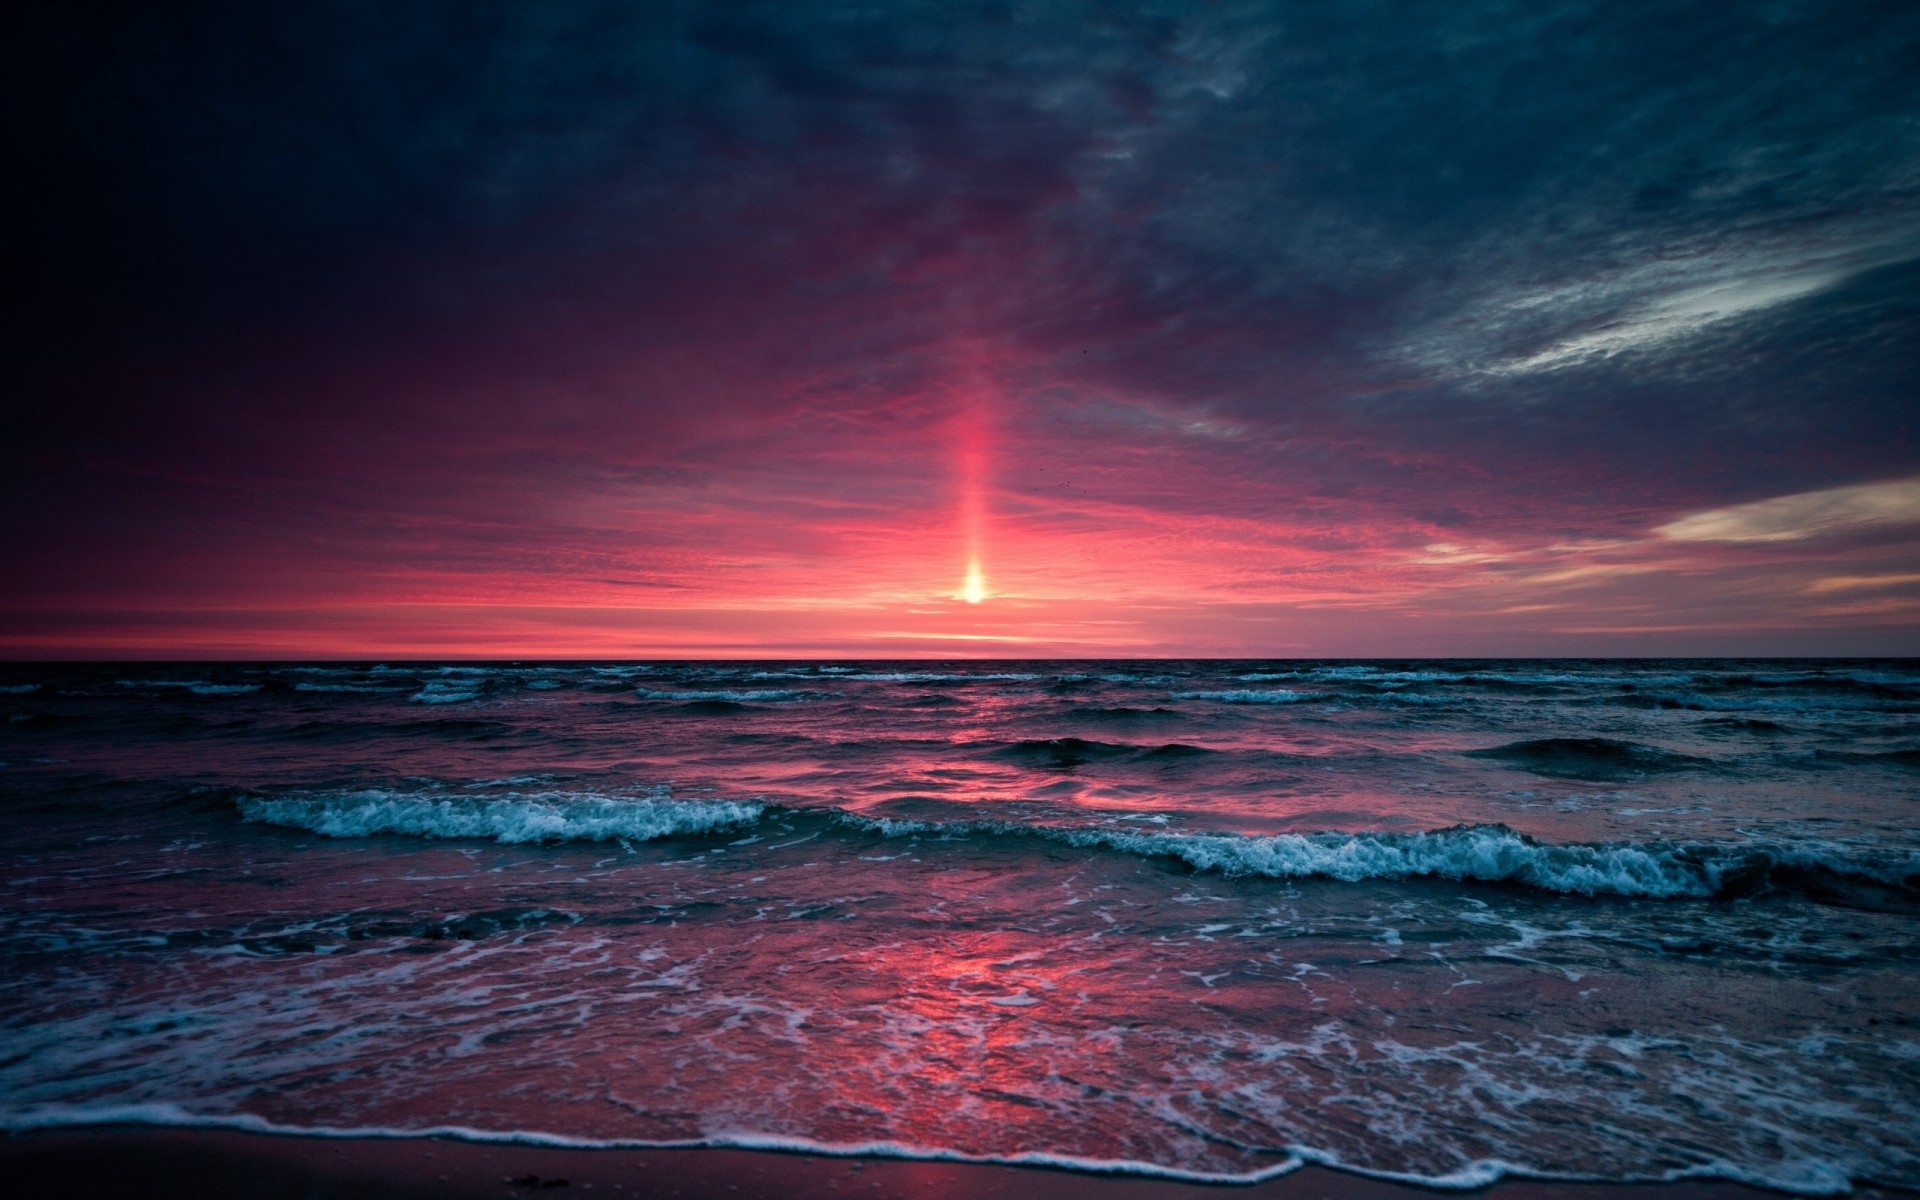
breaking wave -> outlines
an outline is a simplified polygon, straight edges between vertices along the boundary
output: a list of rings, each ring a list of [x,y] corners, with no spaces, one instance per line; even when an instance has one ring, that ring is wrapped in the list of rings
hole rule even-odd
[[[565,792],[509,793],[481,797],[368,789],[320,795],[240,798],[240,813],[249,821],[301,829],[337,838],[392,834],[427,837],[488,839],[504,843],[571,841],[641,840],[721,832],[754,823],[766,806],[754,801],[675,800],[660,794],[634,798]]]
[[[1433,878],[1465,882],[1513,884],[1553,893],[1664,899],[1725,897],[1787,886],[1831,899],[1848,899],[1847,881],[1877,885],[1905,893],[1920,892],[1920,855],[1876,866],[1843,851],[1796,847],[1639,844],[1553,844],[1540,842],[1502,825],[1476,825],[1419,833],[1324,833],[1257,836],[1086,831],[1062,832],[1059,840],[1181,860],[1193,868],[1232,876],[1319,877],[1349,882]]]
[[[657,839],[733,832],[773,814],[797,822],[820,822],[887,837],[920,836],[962,843],[973,838],[1027,839],[1180,862],[1192,870],[1234,877],[1317,878],[1348,882],[1430,879],[1519,886],[1555,894],[1663,899],[1727,898],[1775,889],[1797,890],[1822,901],[1873,908],[1920,904],[1920,854],[1866,856],[1851,847],[1812,845],[1649,843],[1545,843],[1502,825],[1466,825],[1418,833],[1329,832],[1250,835],[1227,832],[1167,832],[1000,821],[937,821],[865,816],[840,810],[798,810],[754,800],[677,800],[662,791],[638,798],[558,791],[465,796],[369,789],[317,795],[241,798],[237,803],[244,819],[344,838],[388,834],[515,843]]]
[[[1634,843],[1546,844],[1503,825],[1459,826],[1420,833],[1332,832],[1254,836],[1230,833],[1163,833],[989,822],[940,823],[842,817],[889,835],[965,836],[971,833],[1035,837],[1070,845],[1176,860],[1197,871],[1240,877],[1323,878],[1346,882],[1427,878],[1521,886],[1550,893],[1661,899],[1732,897],[1781,887],[1806,892],[1819,899],[1879,908],[1889,899],[1902,906],[1920,899],[1920,853],[1873,863],[1848,847]]]

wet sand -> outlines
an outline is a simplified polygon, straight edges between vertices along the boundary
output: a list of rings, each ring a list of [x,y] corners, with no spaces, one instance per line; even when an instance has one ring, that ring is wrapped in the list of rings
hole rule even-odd
[[[1256,1185],[1206,1185],[1130,1176],[1105,1176],[1046,1169],[717,1149],[613,1150],[554,1149],[438,1140],[301,1138],[232,1132],[121,1128],[30,1133],[0,1139],[0,1178],[9,1197],[74,1199],[252,1197],[298,1200],[375,1200],[388,1197],[508,1200],[537,1196],[678,1197],[687,1200],[822,1200],[993,1197],[1009,1200],[1168,1200],[1229,1196],[1260,1200],[1433,1200],[1444,1193],[1311,1167]],[[1720,1181],[1635,1186],[1514,1181],[1477,1193],[1498,1200],[1760,1200],[1774,1194]],[[1903,1193],[1865,1186],[1854,1194],[1866,1200]]]

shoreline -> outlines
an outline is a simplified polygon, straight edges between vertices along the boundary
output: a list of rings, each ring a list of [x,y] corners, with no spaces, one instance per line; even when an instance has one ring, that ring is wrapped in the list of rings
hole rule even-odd
[[[774,1149],[688,1148],[573,1148],[435,1138],[321,1137],[215,1129],[116,1125],[37,1130],[0,1137],[0,1174],[12,1195],[87,1200],[137,1196],[159,1200],[177,1197],[343,1198],[430,1197],[436,1200],[505,1200],[527,1196],[675,1197],[679,1200],[795,1200],[996,1197],[1002,1200],[1198,1200],[1202,1197],[1243,1196],[1251,1200],[1426,1200],[1445,1195],[1488,1195],[1500,1200],[1759,1200],[1784,1194],[1718,1179],[1664,1183],[1584,1183],[1510,1178],[1486,1187],[1452,1190],[1377,1179],[1313,1165],[1258,1183],[1197,1182],[1142,1175],[1093,1173],[1049,1166],[984,1164],[869,1156],[839,1156]],[[1851,1195],[1871,1200],[1914,1193],[1880,1185],[1861,1185]]]

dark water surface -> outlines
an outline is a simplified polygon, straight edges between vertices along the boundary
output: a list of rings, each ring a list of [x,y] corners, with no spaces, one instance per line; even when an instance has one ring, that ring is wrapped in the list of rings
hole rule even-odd
[[[1618,1180],[1716,1176],[1811,1193],[1920,1179],[1920,665],[1912,662],[1154,662],[1142,663],[0,666],[0,1125],[16,1129],[120,1119],[319,1130],[456,1131],[583,1142],[817,1146],[1122,1167],[1212,1178],[1255,1178],[1310,1160],[1404,1179],[1474,1185],[1508,1172]]]

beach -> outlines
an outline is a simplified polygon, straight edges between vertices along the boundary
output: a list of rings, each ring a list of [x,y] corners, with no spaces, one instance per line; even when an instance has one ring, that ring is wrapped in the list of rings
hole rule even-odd
[[[1098,1175],[1040,1168],[721,1149],[568,1149],[437,1140],[300,1138],[205,1130],[109,1129],[19,1135],[0,1141],[0,1165],[9,1194],[33,1200],[88,1200],[139,1195],[154,1200],[238,1195],[263,1200],[422,1198],[429,1200],[504,1200],[535,1195],[681,1197],[685,1200],[908,1200],[991,1197],[1003,1200],[1175,1200],[1240,1197],[1250,1200],[1429,1200],[1460,1195],[1312,1167],[1253,1185],[1210,1185],[1124,1175]],[[1511,1180],[1471,1193],[1492,1200],[1760,1200],[1771,1193],[1735,1184],[1708,1181],[1634,1185]],[[1853,1193],[1862,1200],[1894,1194],[1869,1186]]]

